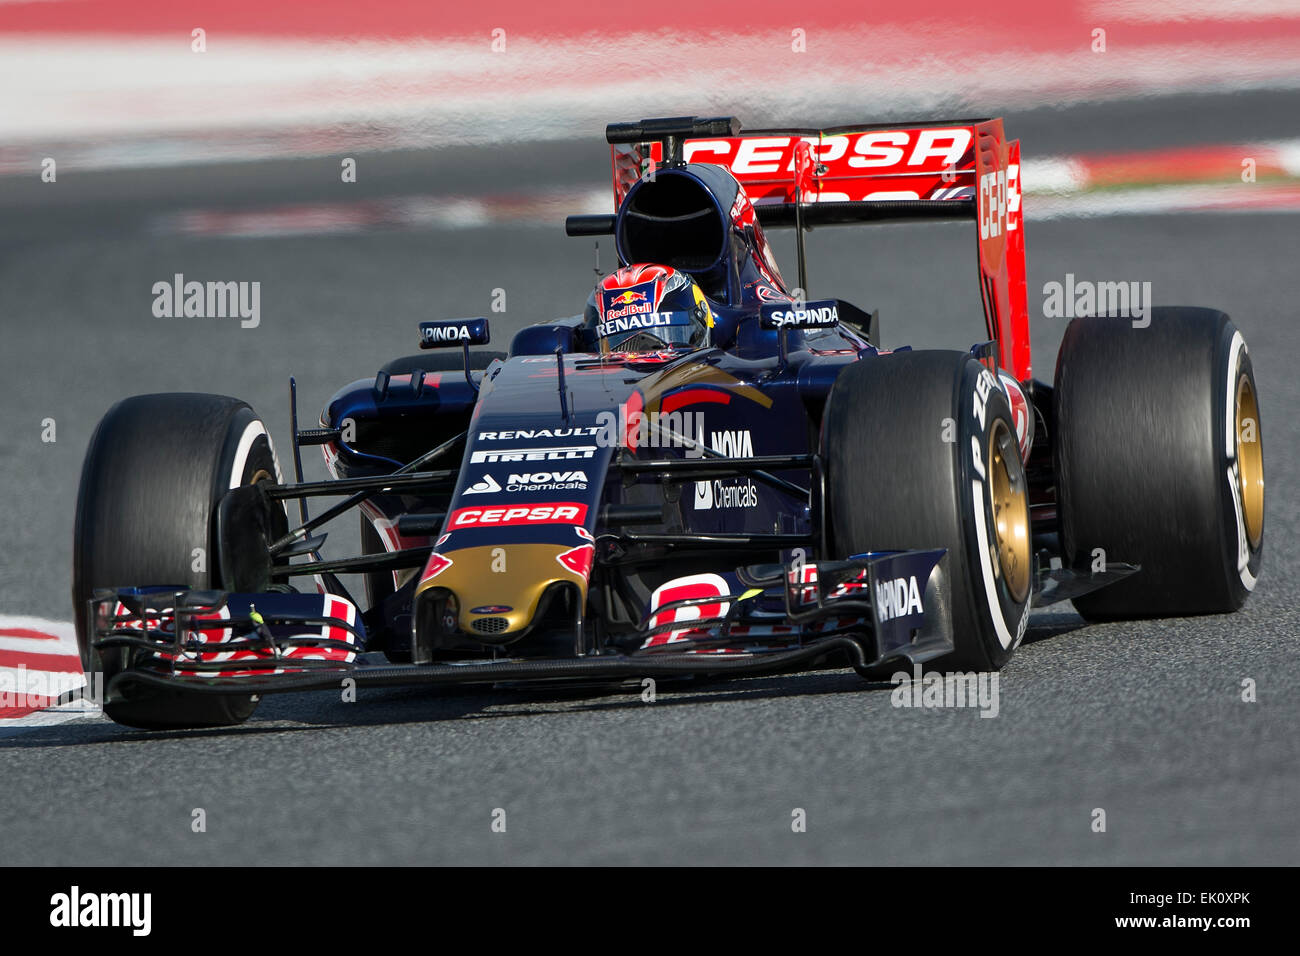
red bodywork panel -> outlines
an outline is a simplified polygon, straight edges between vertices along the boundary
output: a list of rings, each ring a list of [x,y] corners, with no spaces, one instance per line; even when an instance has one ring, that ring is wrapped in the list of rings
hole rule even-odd
[[[990,337],[997,341],[997,364],[1024,382],[1032,373],[1027,301],[1024,237],[1021,209],[1019,142],[1006,140],[1001,118],[925,124],[750,131],[738,136],[684,141],[684,160],[725,166],[756,205],[803,203],[907,200],[974,201],[980,290]],[[660,143],[612,146],[614,196],[616,209],[633,183],[662,159]]]

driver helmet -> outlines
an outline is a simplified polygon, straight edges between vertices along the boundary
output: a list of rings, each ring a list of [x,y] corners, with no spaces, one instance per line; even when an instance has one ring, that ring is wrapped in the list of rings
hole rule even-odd
[[[625,266],[598,281],[586,306],[585,325],[596,335],[601,352],[646,352],[707,346],[714,319],[706,297],[690,275],[667,266],[643,263]]]

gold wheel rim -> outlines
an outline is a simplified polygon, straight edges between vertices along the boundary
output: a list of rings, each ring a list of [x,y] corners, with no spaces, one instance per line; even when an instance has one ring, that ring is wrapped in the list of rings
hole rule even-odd
[[[1264,484],[1262,446],[1257,401],[1248,375],[1241,375],[1237,387],[1235,420],[1237,437],[1238,493],[1247,537],[1251,550],[1258,550],[1262,540],[1264,509]]]
[[[995,564],[1014,601],[1020,603],[1026,600],[1030,586],[1030,542],[1027,488],[1017,442],[1004,420],[996,419],[989,434],[987,459],[991,465],[991,491],[995,536]]]

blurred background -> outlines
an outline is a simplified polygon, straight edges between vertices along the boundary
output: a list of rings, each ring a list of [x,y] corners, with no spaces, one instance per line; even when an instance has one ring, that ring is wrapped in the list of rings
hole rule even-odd
[[[1209,305],[1229,311],[1249,342],[1260,391],[1269,485],[1266,573],[1239,615],[1088,627],[1065,605],[1040,613],[1003,677],[1002,717],[898,710],[852,673],[815,673],[671,693],[647,713],[636,696],[569,701],[524,694],[466,696],[378,691],[353,709],[329,693],[267,700],[248,728],[184,736],[136,734],[94,720],[47,730],[0,729],[5,762],[0,827],[8,862],[524,862],[1295,863],[1297,859],[1297,676],[1300,401],[1295,283],[1300,202],[1300,0],[950,0],[801,4],[780,0],[604,4],[426,0],[117,0],[0,1],[0,653],[0,662],[78,671],[68,624],[38,623],[62,642],[15,637],[12,614],[68,621],[72,525],[82,457],[100,415],[127,394],[180,390],[234,394],[259,410],[288,464],[288,377],[295,374],[306,426],[338,388],[415,349],[419,320],[489,315],[498,349],[524,324],[580,311],[599,269],[614,267],[610,243],[564,237],[564,214],[612,210],[605,123],[654,116],[736,114],[749,129],[1001,115],[1020,142],[1035,376],[1050,382],[1065,320],[1040,315],[1048,282],[1150,282],[1155,303]],[[818,229],[809,235],[809,292],[880,310],[884,344],[965,348],[984,337],[973,230],[957,224]],[[260,320],[156,317],[154,285],[183,281],[260,283]],[[326,553],[356,548],[355,525],[336,521]],[[510,839],[488,833],[488,811],[510,806]],[[188,831],[194,806],[223,822],[202,838]],[[1113,835],[1091,833],[1088,812],[1099,805],[1113,813]],[[810,832],[790,840],[790,807],[809,807]],[[793,275],[793,237],[776,233],[776,254]],[[1244,677],[1260,682],[1257,706],[1237,696]],[[308,448],[307,477],[324,477],[320,455]]]
[[[798,6],[779,0],[603,6],[488,0],[471,4],[390,0],[271,3],[264,0],[0,2],[0,380],[9,427],[0,432],[0,524],[10,544],[0,551],[4,611],[64,617],[72,510],[82,452],[99,415],[116,399],[140,391],[201,390],[246,397],[266,419],[283,452],[287,442],[287,378],[297,375],[304,417],[311,420],[338,387],[413,349],[419,319],[490,314],[499,348],[524,323],[579,312],[596,272],[614,264],[609,243],[563,237],[564,214],[612,210],[605,122],[653,116],[736,114],[748,128],[1000,115],[1022,143],[1031,312],[1040,310],[1043,283],[1064,278],[1151,281],[1157,303],[1202,303],[1230,310],[1258,351],[1282,342],[1293,356],[1292,300],[1276,278],[1294,269],[1300,177],[1300,3],[1108,0],[828,4]],[[881,311],[884,343],[964,347],[982,337],[973,236],[957,225],[815,230],[809,237],[811,295],[835,294]],[[184,280],[261,282],[261,321],[154,317],[153,283]],[[1049,381],[1063,319],[1035,325],[1036,373]],[[793,273],[792,236],[776,235],[777,254]],[[1286,387],[1262,362],[1261,388]],[[56,421],[57,441],[40,441],[44,420]],[[489,312],[496,290],[504,290],[505,313]]]

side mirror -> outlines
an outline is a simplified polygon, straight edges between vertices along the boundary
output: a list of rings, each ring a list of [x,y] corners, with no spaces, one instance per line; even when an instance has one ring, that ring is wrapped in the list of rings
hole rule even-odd
[[[827,328],[837,326],[840,320],[837,300],[810,301],[803,305],[766,304],[761,307],[761,327],[766,330],[795,328],[802,329]]]
[[[489,324],[487,318],[473,318],[423,322],[419,324],[420,336],[419,345],[421,349],[429,349],[478,345],[484,345],[490,342]]]

